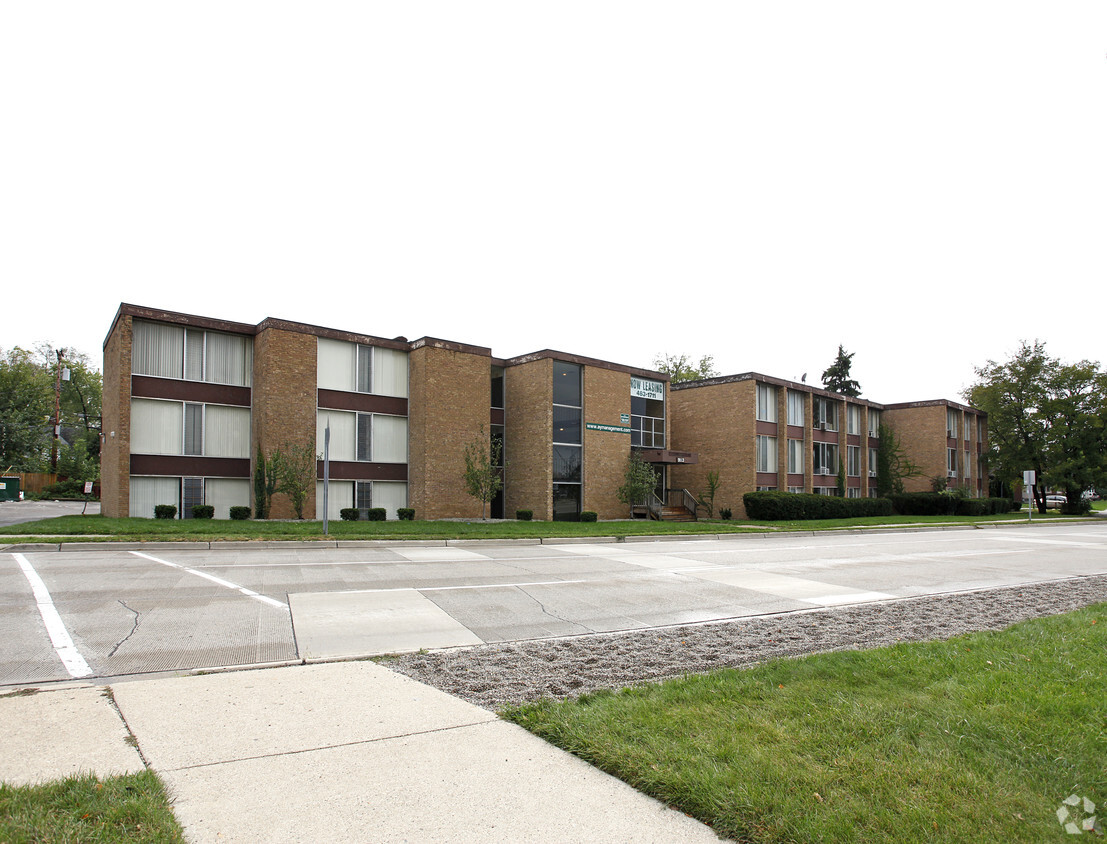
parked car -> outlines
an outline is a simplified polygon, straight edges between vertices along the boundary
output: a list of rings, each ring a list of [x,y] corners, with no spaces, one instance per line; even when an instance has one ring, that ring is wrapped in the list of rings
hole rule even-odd
[[[1057,494],[1051,494],[1046,496],[1046,508],[1059,508],[1066,504],[1067,500],[1066,496]]]
[[[1100,500],[1100,495],[1094,489],[1090,489],[1084,492],[1082,496],[1085,500],[1094,501]]]

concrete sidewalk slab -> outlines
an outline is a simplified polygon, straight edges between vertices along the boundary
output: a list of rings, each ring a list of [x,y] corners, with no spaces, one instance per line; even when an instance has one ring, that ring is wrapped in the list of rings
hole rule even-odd
[[[496,715],[369,662],[343,662],[116,683],[113,687],[116,702],[153,768],[162,771],[374,741],[384,738],[493,721]]]
[[[144,764],[124,724],[102,688],[78,687],[0,696],[0,721],[3,725],[3,741],[0,747],[0,781],[13,785],[33,784],[92,772],[102,777],[118,774],[138,773],[144,770]]]
[[[394,653],[426,649],[482,644],[483,640],[417,591],[410,589],[371,591],[300,593],[288,595],[300,657],[311,660]]]
[[[349,662],[116,684],[116,700],[146,756],[173,795],[175,812],[192,842],[422,842],[710,842],[718,840],[711,830],[486,711],[369,662]]]

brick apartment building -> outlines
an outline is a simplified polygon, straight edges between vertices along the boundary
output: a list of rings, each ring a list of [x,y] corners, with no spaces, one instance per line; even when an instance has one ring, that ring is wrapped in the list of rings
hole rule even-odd
[[[384,507],[392,519],[399,507],[414,507],[418,518],[473,518],[481,505],[464,491],[464,449],[472,442],[498,440],[503,446],[504,489],[490,507],[493,518],[529,508],[537,519],[573,519],[588,509],[603,519],[626,517],[628,508],[617,499],[628,455],[635,448],[661,475],[660,487],[703,491],[707,471],[718,470],[724,486],[716,502],[742,516],[741,494],[758,487],[836,493],[839,458],[847,469],[847,495],[872,495],[879,420],[892,426],[926,476],[915,483],[923,489],[938,475],[980,494],[987,488],[981,461],[986,441],[985,419],[973,409],[943,401],[884,406],[753,373],[672,386],[664,373],[548,350],[508,359],[495,358],[488,348],[436,339],[382,338],[274,319],[252,325],[121,304],[104,345],[102,512],[108,516],[152,516],[156,504],[174,504],[185,518],[195,503],[213,504],[218,518],[227,518],[230,506],[252,506],[254,455],[297,445],[323,452],[324,431],[330,426],[328,516],[337,519],[342,508]],[[305,518],[322,517],[323,491],[320,479],[305,505]],[[286,499],[275,497],[273,518],[293,515]]]
[[[698,453],[698,463],[673,467],[672,485],[698,491],[706,489],[708,472],[719,472],[720,487],[715,507],[729,507],[738,518],[744,516],[742,494],[752,490],[773,490],[838,495],[839,470],[844,468],[846,497],[875,497],[880,424],[893,429],[907,457],[918,466],[921,474],[905,481],[907,491],[930,491],[934,478],[944,478],[948,486],[959,486],[978,498],[986,493],[987,477],[983,462],[986,449],[986,415],[969,407],[944,400],[885,405],[755,373],[749,373],[671,385],[669,401],[673,441]]]

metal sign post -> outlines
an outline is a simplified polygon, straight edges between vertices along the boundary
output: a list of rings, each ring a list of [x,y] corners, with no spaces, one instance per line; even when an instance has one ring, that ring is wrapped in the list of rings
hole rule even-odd
[[[1033,488],[1036,483],[1036,472],[1033,470],[1026,470],[1023,474],[1024,486],[1027,490],[1028,506],[1028,521],[1032,521],[1032,515],[1034,503]]]
[[[330,431],[329,420],[325,428],[324,445],[324,475],[323,508],[324,513],[323,520],[323,525],[324,535],[328,535],[329,525],[328,518],[329,506],[329,451]]]

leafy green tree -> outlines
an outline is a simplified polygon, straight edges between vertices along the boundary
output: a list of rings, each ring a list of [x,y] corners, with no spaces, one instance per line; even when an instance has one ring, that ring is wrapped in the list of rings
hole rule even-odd
[[[707,486],[698,499],[698,504],[704,507],[708,519],[714,518],[714,504],[717,493],[721,485],[720,478],[720,474],[718,470],[711,470],[707,472],[706,482]]]
[[[823,385],[826,390],[851,397],[859,397],[861,393],[860,383],[850,377],[850,370],[854,353],[847,353],[840,343],[835,360],[821,375]]]
[[[918,477],[923,474],[920,468],[909,459],[893,429],[881,423],[878,430],[879,442],[876,458],[877,462],[876,468],[877,476],[876,483],[878,497],[885,497],[892,494],[904,493],[905,489],[904,481],[909,478]]]
[[[481,501],[481,520],[486,519],[487,506],[503,486],[503,481],[501,461],[502,453],[502,444],[498,437],[487,438],[482,425],[479,434],[475,440],[466,445],[464,453],[465,467],[463,478],[467,493]]]
[[[678,383],[705,379],[720,376],[714,368],[713,355],[702,356],[698,363],[694,363],[685,355],[674,356],[666,353],[655,357],[653,363],[656,370],[670,375],[670,383]]]
[[[297,519],[304,519],[303,511],[306,501],[316,482],[318,473],[317,462],[318,458],[312,446],[307,444],[301,445],[285,445],[273,452],[271,456],[271,470],[276,479],[274,492],[288,496]]]
[[[30,351],[16,347],[0,356],[0,469],[10,468],[17,471],[41,471],[48,466],[54,406],[54,385],[48,370]]]
[[[1050,488],[1064,489],[1070,512],[1080,510],[1083,490],[1107,481],[1107,377],[1095,362],[1083,361],[1070,365],[1050,356],[1040,340],[1030,344],[1023,342],[1013,357],[1005,362],[991,361],[976,369],[977,382],[967,390],[964,397],[976,407],[987,412],[993,471],[1000,481],[1017,481],[1025,470],[1035,470],[1037,482],[1032,491],[1040,513],[1046,510],[1045,494]]]
[[[254,482],[255,517],[259,519],[268,519],[270,511],[272,498],[276,491],[278,480],[273,455],[265,459],[259,442],[255,459]]]
[[[624,484],[616,491],[619,501],[631,507],[644,503],[652,491],[656,488],[659,478],[658,474],[649,464],[642,460],[637,452],[632,451],[628,456],[624,477]]]

